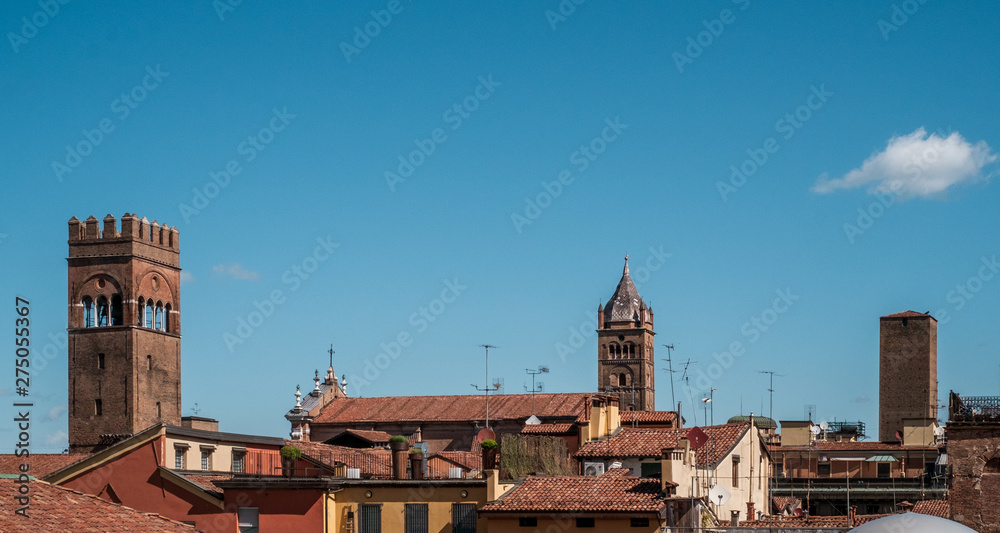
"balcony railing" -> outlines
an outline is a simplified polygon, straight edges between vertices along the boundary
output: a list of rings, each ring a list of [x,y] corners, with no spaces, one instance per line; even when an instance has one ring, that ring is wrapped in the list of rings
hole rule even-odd
[[[918,478],[849,478],[850,484],[846,478],[774,478],[771,483],[771,490],[774,495],[801,495],[807,492],[830,495],[841,494],[846,494],[849,488],[852,495],[891,493],[908,494],[943,495],[947,490],[945,481],[943,477],[920,477]]]
[[[953,422],[1000,422],[1000,397],[990,396],[978,396],[962,397],[953,392],[950,394],[949,409],[949,420]]]

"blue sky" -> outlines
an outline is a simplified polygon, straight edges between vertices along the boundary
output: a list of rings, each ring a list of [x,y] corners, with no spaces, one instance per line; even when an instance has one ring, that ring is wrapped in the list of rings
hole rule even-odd
[[[224,431],[285,436],[296,384],[307,388],[333,342],[336,373],[347,375],[352,395],[467,394],[484,381],[482,343],[492,344],[490,376],[504,379],[506,392],[523,392],[527,368],[547,365],[546,391],[596,390],[595,310],[614,291],[626,252],[640,293],[655,311],[659,360],[673,343],[674,369],[690,358],[691,391],[675,383],[690,423],[691,405],[715,387],[715,420],[768,407],[766,370],[775,371],[774,418],[802,419],[806,405],[816,405],[814,420],[864,420],[875,435],[878,391],[878,316],[909,309],[939,316],[939,399],[951,389],[967,394],[1000,394],[995,257],[1000,254],[996,149],[1000,139],[994,107],[998,75],[995,4],[958,7],[936,2],[781,3],[531,2],[428,4],[407,1],[277,4],[246,0],[227,11],[209,1],[131,7],[17,0],[0,7],[4,148],[0,153],[0,277],[6,297],[25,296],[32,302],[33,336],[51,355],[32,375],[36,451],[57,451],[66,446],[66,353],[58,345],[66,323],[66,220],[131,212],[179,228],[181,238],[183,413],[219,418]],[[238,329],[276,290],[281,303],[251,331]],[[657,407],[671,407],[668,372],[657,372]],[[15,400],[12,379],[0,387],[7,406]],[[745,353],[723,366],[733,342]],[[6,305],[0,320],[14,322],[13,305]],[[319,240],[332,251],[314,260]]]

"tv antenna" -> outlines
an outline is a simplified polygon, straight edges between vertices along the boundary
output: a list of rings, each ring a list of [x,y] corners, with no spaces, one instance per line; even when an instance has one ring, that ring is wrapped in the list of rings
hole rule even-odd
[[[685,385],[688,393],[693,415],[695,426],[697,426],[697,412],[692,393],[690,386],[688,372],[688,367],[693,363],[697,363],[697,361],[692,361],[689,357],[684,364],[684,368],[681,379],[685,380]]]
[[[773,371],[767,371],[763,370],[758,373],[765,374],[770,374],[770,385],[768,389],[770,397],[769,417],[773,420],[773,391],[774,393],[773,384],[773,379],[776,374],[779,378],[784,376]]]
[[[525,386],[526,391],[531,393],[532,397],[532,415],[535,415],[535,407],[534,394],[542,392],[545,384],[539,381],[537,389],[535,385],[535,379],[537,375],[547,373],[549,372],[549,367],[539,366],[537,370],[530,369],[526,369],[526,373],[532,376],[532,386],[529,391],[526,384]]]
[[[486,357],[485,362],[486,368],[485,375],[486,383],[485,387],[481,388],[474,384],[471,385],[478,391],[485,392],[486,400],[485,423],[485,427],[489,429],[489,392],[498,390],[500,387],[499,381],[491,386],[490,381],[488,376],[489,372],[488,354],[490,348],[497,348],[496,346],[487,344],[478,345],[484,348]]]
[[[199,407],[197,401],[190,410],[191,409],[195,416],[198,416],[201,410]]]
[[[665,344],[663,345],[668,351],[668,357],[665,359],[668,363],[668,369],[665,369],[669,372],[668,379],[670,380],[671,388],[671,396],[672,400],[671,405],[671,410],[676,406],[676,402],[674,392],[674,381],[672,375],[679,371],[674,371],[672,368],[671,354],[674,347],[672,344]]]

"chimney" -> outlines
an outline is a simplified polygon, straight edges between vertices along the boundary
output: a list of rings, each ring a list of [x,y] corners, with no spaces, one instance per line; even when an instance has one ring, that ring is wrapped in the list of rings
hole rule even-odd
[[[747,514],[748,520],[755,520],[756,518],[755,505],[753,501],[749,501],[747,504]]]
[[[407,459],[409,448],[409,442],[402,440],[395,441],[390,440],[389,444],[391,452],[393,479],[398,480],[406,479]]]

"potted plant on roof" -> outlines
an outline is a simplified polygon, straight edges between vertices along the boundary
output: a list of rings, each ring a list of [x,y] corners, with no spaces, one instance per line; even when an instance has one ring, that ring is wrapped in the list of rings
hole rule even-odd
[[[389,438],[389,445],[391,452],[394,479],[405,479],[407,449],[409,449],[409,441],[406,436],[397,435]]]
[[[485,439],[480,444],[482,452],[482,461],[484,470],[496,468],[498,443],[492,439]]]
[[[294,473],[296,463],[302,456],[302,451],[297,446],[284,446],[280,449],[281,461],[282,475],[286,477],[291,477]]]
[[[411,466],[411,478],[416,480],[423,479],[423,473],[424,450],[418,447],[415,447],[409,451],[409,455]]]

